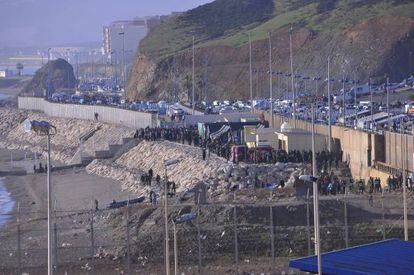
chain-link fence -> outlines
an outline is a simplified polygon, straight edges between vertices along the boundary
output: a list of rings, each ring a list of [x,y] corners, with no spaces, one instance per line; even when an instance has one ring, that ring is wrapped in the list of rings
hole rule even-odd
[[[289,274],[288,259],[314,254],[313,207],[312,197],[308,198],[254,203],[236,199],[232,202],[199,205],[178,203],[172,199],[168,212],[170,266],[172,275],[176,266],[180,274],[239,274],[243,272]],[[52,257],[55,274],[164,274],[165,262],[165,242],[164,205],[139,204],[112,210],[55,211],[53,215],[52,238]],[[391,238],[404,239],[402,196],[398,194],[377,194],[371,198],[359,195],[321,197],[320,204],[321,243],[322,251],[330,251]],[[9,224],[0,231],[0,271],[6,274],[21,274],[25,272],[32,274],[44,274],[47,266],[47,212],[27,212],[13,213],[14,219],[19,217],[19,222],[10,220]],[[186,213],[194,213],[197,217],[187,221],[174,223],[174,218]],[[408,212],[412,213],[412,201],[410,196]],[[414,238],[414,231],[410,229],[410,239]],[[410,213],[409,221],[413,220]]]

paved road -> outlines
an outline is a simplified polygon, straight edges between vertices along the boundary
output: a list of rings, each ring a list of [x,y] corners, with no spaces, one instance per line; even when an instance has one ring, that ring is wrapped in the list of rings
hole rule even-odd
[[[184,110],[187,113],[192,114],[192,108],[188,107],[185,106],[179,103],[177,103],[177,106]],[[195,115],[202,115],[205,113],[195,110]]]

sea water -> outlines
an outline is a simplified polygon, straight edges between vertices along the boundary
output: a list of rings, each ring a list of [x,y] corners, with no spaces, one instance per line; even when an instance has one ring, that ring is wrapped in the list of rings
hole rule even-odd
[[[4,226],[11,217],[10,214],[12,211],[14,207],[15,203],[12,198],[10,193],[6,190],[6,188],[4,184],[4,178],[0,178],[0,228]]]
[[[11,96],[7,94],[4,94],[0,93],[0,102],[2,100],[9,99]]]

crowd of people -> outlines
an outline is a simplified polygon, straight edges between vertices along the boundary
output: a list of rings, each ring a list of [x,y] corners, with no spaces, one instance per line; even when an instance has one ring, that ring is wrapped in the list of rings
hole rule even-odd
[[[35,174],[37,174],[46,173],[47,171],[47,164],[42,165],[42,163],[39,163],[39,164],[37,167],[35,163],[33,169],[33,170]]]
[[[186,144],[198,146],[200,145],[200,139],[198,133],[197,127],[166,128],[160,127],[153,128],[147,127],[148,128],[143,128],[136,130],[134,137],[142,139],[149,141],[164,140]]]
[[[154,175],[153,169],[150,168],[147,173],[143,173],[141,176],[140,181],[141,179],[141,184],[145,186],[153,187],[153,183],[155,184],[155,185],[158,189],[162,189],[162,187],[161,176],[157,174],[154,178]],[[167,196],[172,197],[176,195],[176,183],[173,181],[167,181]],[[154,190],[154,188],[151,188],[151,190],[148,197],[149,197],[151,203],[155,205],[157,202],[157,196],[158,196]],[[156,181],[154,182],[153,182],[153,178]]]
[[[293,150],[288,152],[271,148],[252,148],[246,149],[244,156],[235,158],[232,151],[232,146],[236,144],[225,139],[204,139],[199,136],[197,127],[175,128],[151,128],[147,127],[136,131],[134,137],[150,141],[165,140],[200,147],[201,151],[200,155],[203,160],[209,159],[211,152],[230,161],[236,162],[241,161],[245,161],[249,163],[266,163],[270,164],[279,162],[284,163],[312,163],[312,151],[305,151]],[[367,181],[349,179],[349,183],[342,179],[332,173],[332,168],[338,169],[342,159],[342,151],[336,152],[321,151],[316,154],[317,171],[322,171],[322,175],[318,179],[318,187],[321,195],[330,195],[343,194],[348,191],[354,193],[365,194],[363,193],[371,194],[383,191],[380,178],[371,178]],[[385,192],[400,189],[403,181],[401,174],[397,176],[391,176],[387,179]],[[159,187],[161,178],[158,174],[154,178],[152,174],[152,168],[149,172],[141,176],[141,182],[145,185],[151,186],[153,178]],[[168,182],[169,195],[175,194],[175,182]],[[407,187],[411,190],[413,186],[411,178],[407,178]],[[327,171],[331,171],[329,175]],[[150,194],[150,197],[154,194]]]

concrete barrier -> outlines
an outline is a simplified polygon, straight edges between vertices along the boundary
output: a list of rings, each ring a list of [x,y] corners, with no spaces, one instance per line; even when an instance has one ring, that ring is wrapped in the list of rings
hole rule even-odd
[[[388,132],[382,135],[340,126],[336,125],[332,125],[332,137],[335,144],[339,146],[342,152],[342,160],[349,163],[349,167],[354,178],[361,178],[366,179],[372,176],[379,176],[378,172],[373,167],[375,162],[384,162],[387,166],[397,169],[401,169],[403,160],[405,160],[405,169],[411,173],[414,169],[414,137],[411,135]],[[312,123],[302,120],[296,120],[296,127],[294,120],[290,118],[274,115],[273,120],[273,124],[275,128],[280,128],[283,122],[288,122],[290,125],[303,130],[311,131]],[[315,132],[328,137],[329,133],[329,125],[315,124]],[[266,119],[272,124],[270,114],[266,112],[256,112],[264,114]],[[406,151],[406,156],[405,158],[402,151]],[[382,173],[381,178],[387,178]],[[401,145],[405,143],[405,147]]]
[[[74,118],[86,120],[94,120],[95,118],[94,114],[97,113],[99,121],[112,124],[120,125],[136,129],[148,127],[156,127],[158,120],[157,114],[146,113],[130,110],[107,106],[92,105],[69,104],[50,102],[43,98],[35,97],[18,97],[18,109],[39,111],[44,113],[49,116],[64,118]]]

